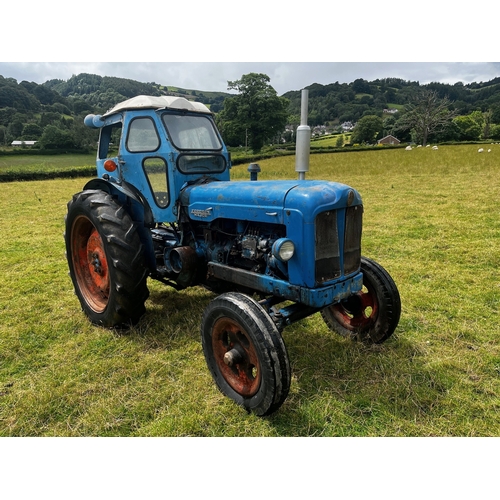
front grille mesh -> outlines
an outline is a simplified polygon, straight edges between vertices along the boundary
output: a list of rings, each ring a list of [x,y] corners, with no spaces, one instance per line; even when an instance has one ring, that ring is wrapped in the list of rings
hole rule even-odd
[[[341,276],[340,263],[340,255],[337,224],[337,212],[333,210],[318,214],[315,223],[315,258],[316,264],[315,277],[316,283],[321,283]]]
[[[362,222],[363,206],[353,206],[346,209],[346,220],[344,242],[344,274],[349,274],[354,272],[360,267],[361,253],[361,244]]]
[[[316,217],[315,224],[315,279],[318,284],[340,277],[342,274],[347,275],[353,273],[360,267],[361,251],[361,239],[363,207],[360,205],[347,208],[345,212],[344,249],[343,261],[344,269],[342,270],[340,254],[340,246],[338,234],[337,212],[333,210],[321,213]]]

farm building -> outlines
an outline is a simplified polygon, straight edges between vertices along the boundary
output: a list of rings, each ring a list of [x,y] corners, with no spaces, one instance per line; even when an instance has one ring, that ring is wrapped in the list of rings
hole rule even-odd
[[[348,121],[341,123],[341,127],[344,132],[351,131],[354,127],[356,125],[349,121]]]
[[[391,135],[388,135],[377,141],[378,144],[386,144],[395,145],[400,143],[400,141],[395,137]]]
[[[22,146],[32,146],[38,141],[29,140],[25,141],[17,140],[16,140],[11,143],[11,146],[17,147]]]

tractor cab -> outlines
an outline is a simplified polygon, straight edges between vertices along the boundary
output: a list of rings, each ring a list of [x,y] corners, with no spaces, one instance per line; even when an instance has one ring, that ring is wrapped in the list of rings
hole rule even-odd
[[[98,177],[112,183],[120,190],[132,189],[141,193],[151,212],[154,222],[175,222],[178,217],[176,203],[177,195],[183,187],[205,177],[214,180],[229,180],[230,156],[215,126],[211,111],[203,104],[176,97],[137,96],[121,103],[102,115],[88,115],[84,121],[87,126],[100,129],[99,145],[96,164]]]

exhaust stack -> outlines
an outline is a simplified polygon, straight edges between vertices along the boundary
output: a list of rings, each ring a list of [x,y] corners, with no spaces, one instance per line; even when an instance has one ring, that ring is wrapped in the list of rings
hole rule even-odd
[[[300,125],[297,129],[296,134],[296,157],[295,170],[299,175],[299,180],[305,180],[305,173],[309,171],[310,140],[311,134],[310,128],[307,124],[308,110],[308,89],[303,89],[301,93],[301,120]]]

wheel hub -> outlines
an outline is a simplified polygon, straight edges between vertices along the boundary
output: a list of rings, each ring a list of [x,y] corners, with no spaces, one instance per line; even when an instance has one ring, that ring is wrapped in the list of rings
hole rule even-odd
[[[212,338],[212,343],[214,356],[219,369],[226,382],[237,392],[244,397],[250,397],[257,393],[261,381],[260,366],[257,353],[255,347],[251,341],[249,336],[239,324],[230,318],[221,318],[215,323]]]
[[[108,271],[107,261],[102,240],[97,230],[87,217],[80,217],[75,220],[72,232],[73,261],[75,270],[76,279],[83,298],[92,309],[97,312],[101,312],[106,308],[109,297],[109,289],[110,285]]]
[[[225,364],[229,366],[232,366],[239,363],[243,360],[244,354],[237,348],[233,348],[224,355],[223,359]]]
[[[337,305],[331,308],[338,322],[350,330],[365,329],[374,324],[378,311],[378,302],[373,290],[364,287],[362,291],[353,295],[344,301]]]
[[[101,262],[97,253],[94,252],[92,255],[92,259],[93,259],[91,263],[94,267],[94,272],[100,275],[101,275],[103,271],[102,269]]]

